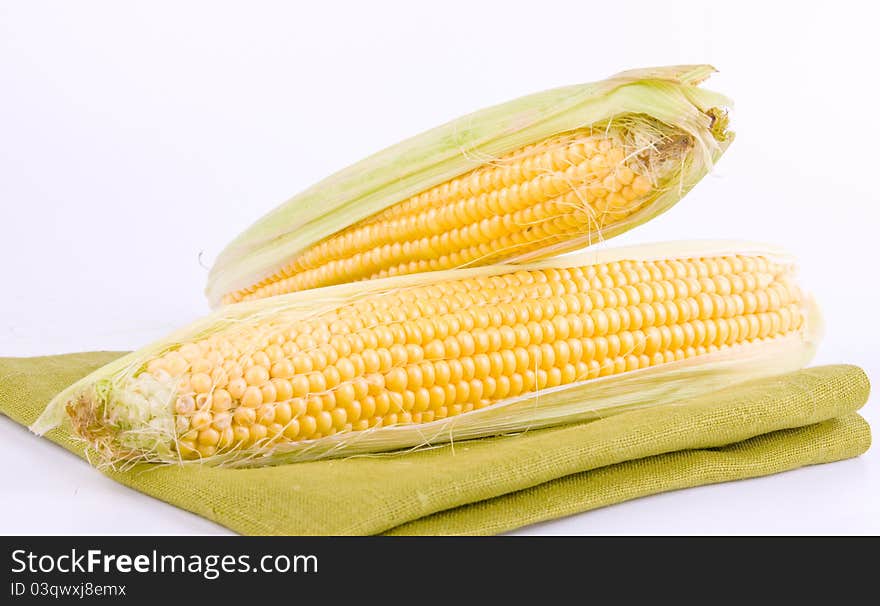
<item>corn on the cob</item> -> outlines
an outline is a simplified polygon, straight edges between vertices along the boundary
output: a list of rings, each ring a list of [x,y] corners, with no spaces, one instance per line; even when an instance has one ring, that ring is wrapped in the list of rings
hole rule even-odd
[[[792,262],[775,254],[718,248],[674,253],[643,248],[589,253],[522,266],[497,266],[398,277],[372,282],[362,293],[349,284],[231,307],[202,323],[98,373],[59,398],[69,409],[75,430],[112,460],[182,460],[270,462],[291,453],[304,457],[407,446],[442,437],[466,437],[569,420],[612,407],[652,404],[659,393],[662,401],[739,378],[800,366],[811,350],[816,319],[793,278]]]
[[[226,295],[224,302],[236,302],[348,281],[491,263],[503,259],[526,258],[531,253],[578,241],[580,236],[594,234],[638,211],[655,197],[695,143],[686,133],[658,125],[652,137],[634,141],[632,132],[619,127],[581,130],[525,147],[469,173],[407,199],[308,248],[270,276],[249,287]]]
[[[246,231],[221,254],[209,277],[208,295],[213,304],[238,302],[356,280],[504,262],[520,262],[569,251],[625,231],[674,205],[707,171],[730,142],[724,98],[695,86],[712,71],[705,65],[628,72],[599,83],[549,91],[476,113],[395,146],[343,171],[290,200]]]

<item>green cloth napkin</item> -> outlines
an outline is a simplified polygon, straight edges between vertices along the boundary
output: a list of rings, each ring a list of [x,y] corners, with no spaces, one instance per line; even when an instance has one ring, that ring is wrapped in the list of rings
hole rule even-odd
[[[594,421],[406,453],[356,457],[254,469],[141,465],[124,472],[105,471],[108,476],[132,488],[210,519],[242,534],[492,534],[654,493],[712,483],[771,474],[803,466],[840,460],[863,454],[870,445],[870,427],[855,411],[867,401],[869,382],[863,371],[855,366],[839,365],[807,369],[773,378],[754,381],[671,406],[636,410]],[[34,358],[0,358],[0,411],[20,424],[29,425],[53,395],[83,375],[122,354],[111,352],[93,352]],[[46,436],[82,457],[82,446],[61,427]]]

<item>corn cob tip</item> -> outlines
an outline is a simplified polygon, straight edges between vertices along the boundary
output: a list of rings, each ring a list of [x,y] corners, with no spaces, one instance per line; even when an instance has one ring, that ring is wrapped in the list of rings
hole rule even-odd
[[[733,140],[734,136],[733,132],[729,130],[729,125],[730,119],[728,109],[723,107],[710,107],[705,113],[710,119],[710,130],[714,139],[719,142],[728,143]]]
[[[101,465],[115,466],[119,463],[130,465],[157,457],[169,461],[179,457],[175,432],[173,411],[168,405],[168,400],[176,385],[166,381],[163,385],[149,374],[143,374],[115,383],[110,380],[100,380],[77,393],[66,402],[65,409],[75,435],[83,439],[91,451],[97,455],[96,461]],[[145,452],[153,453],[146,457]]]

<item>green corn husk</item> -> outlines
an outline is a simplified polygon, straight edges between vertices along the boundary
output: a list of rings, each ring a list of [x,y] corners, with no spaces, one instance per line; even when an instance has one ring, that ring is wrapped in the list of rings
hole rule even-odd
[[[308,319],[353,301],[447,280],[495,275],[523,270],[571,267],[625,260],[649,260],[731,255],[757,255],[792,266],[793,261],[781,251],[762,245],[722,242],[692,242],[659,244],[616,249],[590,250],[574,255],[515,266],[500,265],[408,275],[354,284],[350,283],[227,306],[201,320],[92,373],[56,396],[30,429],[41,434],[71,417],[75,431],[99,454],[96,460],[112,465],[139,462],[252,466],[428,446],[438,443],[520,431],[603,416],[635,408],[670,405],[740,381],[791,371],[809,363],[821,335],[821,316],[810,298],[804,297],[802,307],[805,321],[800,330],[765,342],[754,341],[693,357],[614,375],[585,380],[498,401],[485,408],[426,423],[373,428],[361,431],[349,431],[307,441],[270,443],[266,441],[193,461],[182,461],[177,451],[178,433],[174,409],[176,378],[143,381],[147,361],[164,352],[179,349],[182,344],[226,330],[282,317],[286,320]]]
[[[586,127],[608,127],[623,122],[636,133],[662,125],[687,134],[690,146],[660,185],[660,192],[634,213],[620,221],[525,254],[511,249],[510,256],[493,262],[518,262],[551,256],[615,236],[645,222],[672,207],[706,174],[734,138],[727,130],[727,108],[732,104],[725,96],[697,87],[715,70],[707,65],[648,68],[624,72],[603,81],[559,88],[523,97],[467,115],[379,152],[327,178],[271,211],[232,241],[219,256],[210,273],[205,293],[213,307],[220,304],[226,294],[245,289],[275,274],[293,258],[324,239],[403,200],[467,172],[512,151],[559,134]]]

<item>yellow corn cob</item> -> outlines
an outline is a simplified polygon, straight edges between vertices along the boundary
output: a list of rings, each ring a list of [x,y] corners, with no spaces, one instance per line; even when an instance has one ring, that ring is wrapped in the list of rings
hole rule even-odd
[[[301,252],[276,272],[251,286],[225,295],[224,303],[238,302],[343,282],[527,258],[530,253],[577,241],[579,236],[603,233],[604,229],[640,210],[662,191],[661,187],[696,143],[686,132],[660,125],[637,138],[623,126],[600,129],[583,129],[530,145],[463,175],[416,195],[350,227]]]
[[[260,219],[225,248],[210,271],[207,292],[211,305],[247,301],[317,287],[404,274],[540,259],[571,251],[627,231],[672,207],[707,173],[734,138],[727,128],[727,98],[698,87],[713,69],[702,65],[633,70],[599,82],[545,91],[476,112],[388,148],[319,182]]]
[[[425,436],[466,437],[569,420],[615,406],[653,404],[652,395],[706,389],[739,378],[800,365],[813,337],[806,329],[810,307],[794,281],[791,260],[771,254],[726,249],[679,253],[640,248],[555,259],[524,266],[498,266],[406,276],[372,282],[362,293],[349,284],[232,307],[97,374],[61,396],[77,432],[112,460],[272,461],[290,451],[306,456],[345,453],[366,436],[367,450],[406,446],[432,440]],[[629,390],[606,380],[631,380]],[[466,421],[457,434],[454,423],[458,417]],[[392,441],[379,444],[385,431]]]

